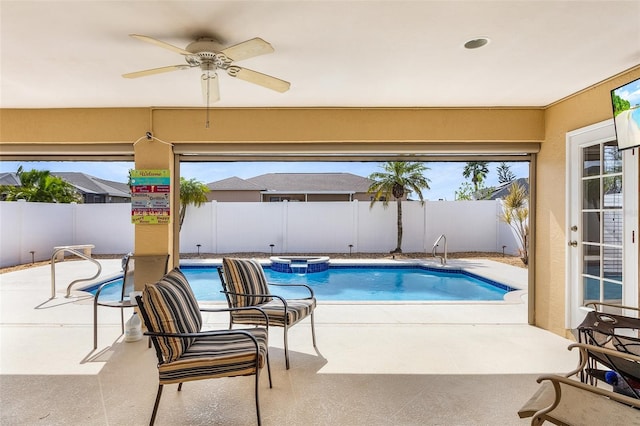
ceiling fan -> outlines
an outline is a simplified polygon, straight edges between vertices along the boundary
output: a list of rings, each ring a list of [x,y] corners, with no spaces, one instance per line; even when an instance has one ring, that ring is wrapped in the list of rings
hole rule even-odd
[[[219,100],[219,88],[217,74],[218,69],[225,70],[229,76],[236,78],[279,92],[286,92],[290,86],[289,82],[255,71],[235,65],[235,62],[260,55],[274,52],[272,45],[260,38],[254,38],[225,48],[213,38],[200,38],[188,45],[183,49],[163,41],[145,35],[130,34],[131,37],[144,41],[183,55],[187,64],[174,65],[123,74],[123,78],[137,78],[162,73],[199,67],[202,72],[201,78],[203,98],[207,106]]]

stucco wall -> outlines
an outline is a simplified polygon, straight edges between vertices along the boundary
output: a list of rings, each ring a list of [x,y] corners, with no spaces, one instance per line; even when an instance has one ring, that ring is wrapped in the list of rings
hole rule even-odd
[[[562,335],[566,334],[565,325],[565,257],[568,239],[568,227],[566,223],[566,190],[565,186],[566,134],[570,131],[612,118],[610,95],[612,89],[636,78],[640,77],[640,68],[591,88],[549,107],[545,115],[545,140],[538,155],[537,179],[536,233],[535,274],[536,278],[535,317],[536,325]]]

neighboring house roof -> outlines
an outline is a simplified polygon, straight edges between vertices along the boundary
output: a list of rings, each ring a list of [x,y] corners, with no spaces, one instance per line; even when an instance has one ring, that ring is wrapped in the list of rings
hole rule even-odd
[[[86,194],[105,194],[110,196],[130,198],[130,189],[126,183],[121,183],[98,178],[84,173],[76,172],[51,172],[51,174],[60,177],[71,184],[79,190]]]
[[[519,178],[514,181],[503,184],[495,188],[494,192],[488,197],[485,199],[492,200],[499,199],[503,199],[509,194],[511,186],[515,183],[519,184],[524,189],[527,194],[529,193],[529,185],[528,178]]]
[[[287,192],[296,193],[343,193],[366,192],[373,181],[369,179],[349,173],[269,173],[246,179],[250,182],[270,192],[278,192],[283,193]]]
[[[206,185],[211,191],[259,191],[263,189],[255,184],[246,180],[234,176],[232,177],[210,183]]]
[[[0,185],[20,186],[20,181],[15,172],[2,172],[4,173],[0,173]]]

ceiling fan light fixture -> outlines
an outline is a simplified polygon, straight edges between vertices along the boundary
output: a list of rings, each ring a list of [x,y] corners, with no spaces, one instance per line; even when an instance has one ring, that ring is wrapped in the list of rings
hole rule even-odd
[[[486,46],[490,41],[491,40],[487,37],[477,37],[475,38],[470,40],[465,43],[464,42],[464,47],[467,49],[471,50],[480,48]]]

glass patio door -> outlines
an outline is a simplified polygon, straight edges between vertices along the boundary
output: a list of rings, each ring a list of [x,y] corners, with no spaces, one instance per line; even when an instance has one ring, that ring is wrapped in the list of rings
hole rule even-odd
[[[609,121],[570,133],[568,137],[569,206],[568,211],[568,285],[567,328],[575,328],[582,320],[585,312],[579,308],[588,302],[599,302],[637,306],[637,260],[635,239],[637,223],[637,167],[623,167],[633,165],[636,160],[632,151],[618,151],[613,122]]]

